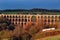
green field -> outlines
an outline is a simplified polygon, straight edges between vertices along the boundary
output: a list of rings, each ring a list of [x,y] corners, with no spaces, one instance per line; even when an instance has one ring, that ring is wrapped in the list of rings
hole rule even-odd
[[[57,36],[53,36],[45,38],[43,39],[45,40],[60,40],[60,35],[55,35]]]

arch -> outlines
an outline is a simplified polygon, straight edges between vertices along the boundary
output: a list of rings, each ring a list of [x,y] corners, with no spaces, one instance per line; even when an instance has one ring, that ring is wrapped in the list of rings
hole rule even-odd
[[[32,22],[36,22],[36,16],[32,16],[31,19]]]

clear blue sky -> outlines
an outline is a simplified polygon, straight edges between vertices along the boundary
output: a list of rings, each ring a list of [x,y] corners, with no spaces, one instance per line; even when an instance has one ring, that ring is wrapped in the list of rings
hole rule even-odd
[[[60,0],[0,0],[0,9],[20,9],[18,8],[23,9],[27,9],[36,8],[40,8],[53,9],[60,9]]]

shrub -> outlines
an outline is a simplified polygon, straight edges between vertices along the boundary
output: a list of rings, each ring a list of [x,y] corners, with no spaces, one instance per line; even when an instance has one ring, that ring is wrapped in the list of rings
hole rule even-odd
[[[29,33],[32,35],[33,35],[39,32],[40,29],[38,27],[34,26],[33,28],[33,26],[29,29]]]

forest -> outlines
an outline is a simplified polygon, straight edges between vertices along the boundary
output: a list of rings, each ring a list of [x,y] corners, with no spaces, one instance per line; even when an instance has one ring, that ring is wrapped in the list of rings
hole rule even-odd
[[[46,9],[38,8],[35,8],[31,9],[10,9],[0,10],[0,13],[9,12],[26,12],[24,13],[29,12],[27,13],[32,12],[52,12],[56,13],[54,12],[60,13],[60,10],[54,9]]]

